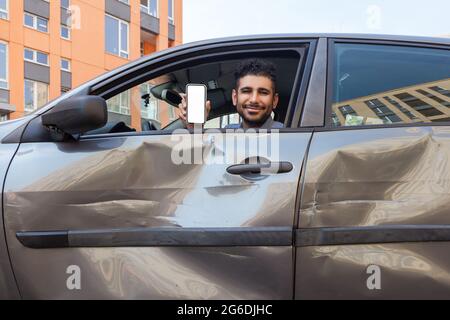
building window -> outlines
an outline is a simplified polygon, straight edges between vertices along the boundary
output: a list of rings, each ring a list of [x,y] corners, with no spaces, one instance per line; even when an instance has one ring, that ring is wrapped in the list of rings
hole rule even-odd
[[[48,102],[48,84],[31,80],[25,79],[25,109],[24,107],[26,113],[34,111],[43,106]]]
[[[8,89],[8,48],[6,44],[0,42],[0,88],[3,89]]]
[[[62,25],[61,26],[61,30],[60,28],[61,36],[62,38],[68,40],[70,40],[70,28],[68,26]]]
[[[121,114],[124,115],[130,115],[130,92],[131,91],[127,90],[107,100],[108,111]]]
[[[158,1],[156,0],[141,0],[141,11],[145,12],[146,13],[155,17],[158,17]]]
[[[121,2],[125,4],[128,4],[129,6],[129,0],[118,0]]]
[[[365,104],[376,114],[378,118],[382,120],[384,124],[388,124],[402,122],[402,120],[389,108],[385,105],[378,99],[373,99],[371,100],[365,101]]]
[[[70,0],[61,0],[61,8],[63,8],[69,10],[70,4]]]
[[[418,89],[420,90],[415,90],[419,93],[433,100],[439,104],[440,104],[448,108],[450,108],[450,101],[446,101],[436,96],[429,92],[422,89]],[[450,98],[450,95],[449,96]]]
[[[430,89],[435,91],[445,96],[450,97],[450,90],[445,89],[439,86],[432,86],[434,87],[430,87]]]
[[[48,32],[48,20],[44,18],[25,12],[24,15],[24,25],[33,29],[43,32]]]
[[[169,23],[173,25],[174,23],[174,0],[168,0],[168,17]]]
[[[0,0],[0,19],[8,19],[8,0]]]
[[[62,95],[70,91],[71,89],[67,87],[61,87],[61,95]]]
[[[61,59],[61,70],[63,71],[70,72],[71,70],[70,65],[70,61],[66,59]]]
[[[29,61],[30,62],[39,64],[43,65],[48,66],[49,64],[48,54],[31,49],[25,48],[24,51],[24,57],[25,61]]]
[[[442,112],[430,105],[429,105],[420,99],[406,92],[403,93],[397,94],[394,95],[394,96],[426,117],[438,116],[443,114]]]
[[[337,127],[341,126],[341,123],[338,117],[335,112],[332,112],[331,117],[332,121],[332,125],[333,127]]]
[[[387,96],[386,96],[383,98],[395,107],[404,114],[411,120],[416,120],[418,119],[415,115],[405,108],[401,106],[398,102]]]
[[[106,21],[105,26],[105,46],[108,53],[114,54],[124,58],[128,58],[128,24],[126,22],[108,15],[105,16]]]
[[[0,122],[4,122],[9,120],[9,116],[7,114],[5,115],[0,116]]]

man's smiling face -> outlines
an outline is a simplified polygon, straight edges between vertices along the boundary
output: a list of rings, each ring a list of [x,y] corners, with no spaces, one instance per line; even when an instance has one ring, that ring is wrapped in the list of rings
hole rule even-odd
[[[260,127],[266,121],[278,104],[278,95],[275,91],[274,85],[271,79],[265,76],[248,75],[239,79],[237,89],[233,89],[232,97],[234,106],[236,106],[237,111],[244,121],[244,127]]]

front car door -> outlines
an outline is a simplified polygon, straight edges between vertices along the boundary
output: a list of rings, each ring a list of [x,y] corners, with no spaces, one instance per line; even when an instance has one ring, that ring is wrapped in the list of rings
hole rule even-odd
[[[172,133],[167,131],[115,133],[83,136],[78,142],[54,142],[43,134],[38,116],[24,132],[20,146],[12,162],[6,179],[4,200],[5,224],[13,268],[23,298],[105,298],[202,299],[291,299],[293,295],[293,229],[296,196],[301,167],[311,136],[310,132],[282,130],[271,140],[275,133],[230,132],[227,141],[236,141],[232,149],[224,149],[224,131],[206,134],[198,144],[192,143],[193,133]],[[237,58],[244,52],[279,56],[282,49],[298,53],[291,90],[293,98],[306,87],[315,41],[281,41],[241,41],[182,49],[163,59],[150,60],[126,73],[111,76],[102,83],[92,85],[90,91],[108,99],[144,80],[194,65],[211,56],[216,62],[228,53]],[[230,165],[244,164],[246,159],[264,155],[268,161],[292,163],[292,169],[279,174],[271,170],[264,174],[236,175],[226,172]],[[209,163],[177,163],[173,161],[174,150],[181,145],[187,153],[193,154],[200,149]],[[259,149],[249,149],[249,145],[268,141],[277,147],[277,154],[261,154]],[[292,98],[285,101],[285,123],[289,124],[299,100]],[[222,160],[231,150],[237,154],[231,163]],[[133,106],[128,112],[136,112]]]
[[[450,170],[450,48],[448,44],[414,43],[403,41],[363,41],[339,39],[329,41],[328,98],[325,129],[316,129],[312,140],[305,171],[305,180],[297,234],[296,299],[330,298],[335,299],[423,299],[450,298],[450,258],[448,254],[450,237],[449,192]]]

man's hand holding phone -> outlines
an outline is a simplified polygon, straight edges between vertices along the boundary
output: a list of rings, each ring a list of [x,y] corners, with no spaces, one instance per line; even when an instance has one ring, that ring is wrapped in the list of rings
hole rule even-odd
[[[184,123],[185,127],[189,129],[193,129],[195,124],[193,123],[189,123],[188,120],[188,106],[187,95],[182,93],[180,93],[182,100],[178,108],[178,116],[182,121]],[[205,121],[208,117],[209,113],[211,109],[211,103],[208,99],[208,101],[206,101],[205,112]]]

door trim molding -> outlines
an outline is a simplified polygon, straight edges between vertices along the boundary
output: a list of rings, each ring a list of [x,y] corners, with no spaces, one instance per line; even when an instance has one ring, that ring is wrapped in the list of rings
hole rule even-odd
[[[60,248],[101,247],[221,247],[260,246],[264,247],[281,246],[293,246],[293,227],[222,228],[169,228],[142,228],[120,229],[88,230],[43,231],[17,232],[16,237],[25,247],[37,249]]]
[[[371,244],[399,243],[414,242],[443,242],[450,241],[450,225],[385,225],[381,226],[355,227],[319,228],[297,229],[295,237],[295,247],[350,245]]]

